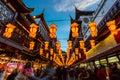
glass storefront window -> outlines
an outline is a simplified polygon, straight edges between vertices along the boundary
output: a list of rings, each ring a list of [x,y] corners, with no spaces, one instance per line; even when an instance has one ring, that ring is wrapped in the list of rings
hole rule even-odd
[[[100,62],[102,65],[107,64],[107,60],[105,59],[101,59]]]
[[[118,56],[115,56],[108,58],[109,63],[119,62],[117,61],[119,61],[117,57]]]

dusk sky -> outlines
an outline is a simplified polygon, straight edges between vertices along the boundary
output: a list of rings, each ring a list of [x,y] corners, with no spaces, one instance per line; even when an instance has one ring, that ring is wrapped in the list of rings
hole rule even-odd
[[[99,3],[102,0],[23,0],[24,3],[27,7],[31,8],[35,8],[35,10],[30,14],[34,16],[35,15],[41,14],[44,9],[45,9],[44,14],[45,19],[48,26],[48,28],[51,23],[55,23],[57,26],[57,38],[61,43],[61,49],[64,51],[66,51],[67,47],[68,49],[67,45],[67,41],[69,37],[70,27],[70,19],[69,15],[71,15],[74,20],[75,14],[75,6],[80,10],[88,11],[92,11],[96,9],[97,8]]]

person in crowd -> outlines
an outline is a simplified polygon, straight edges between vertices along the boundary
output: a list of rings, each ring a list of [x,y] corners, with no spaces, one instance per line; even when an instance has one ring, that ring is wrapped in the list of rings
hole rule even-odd
[[[42,71],[39,77],[32,76],[28,76],[29,79],[32,80],[53,80],[53,78],[55,74],[56,71],[55,70],[53,67],[53,63],[52,62],[48,62],[47,65],[46,69]]]
[[[84,68],[82,68],[82,72],[80,72],[80,74],[78,76],[78,80],[89,80],[90,75],[88,71]]]
[[[56,72],[57,80],[62,80],[62,71],[60,66],[58,66],[56,70]]]
[[[107,74],[106,73],[105,66],[101,65],[100,68],[99,70],[98,68],[97,76],[98,80],[106,80]]]
[[[22,70],[21,68],[21,70],[15,78],[15,80],[28,80],[27,76],[34,76],[34,74],[32,66],[30,62],[27,62],[25,66],[24,66]]]
[[[13,69],[13,72],[8,76],[6,80],[14,80],[18,73],[16,68],[14,71]]]
[[[0,80],[4,80],[6,72],[5,69],[6,71],[6,63],[4,64],[0,64],[1,65],[0,70]]]
[[[69,75],[68,79],[69,78],[68,80],[75,80],[75,72],[74,68],[72,68],[70,69],[68,75],[69,73],[68,77]]]
[[[0,80],[4,80],[5,72],[4,68],[0,68]]]
[[[120,80],[120,70],[118,68],[116,63],[113,63],[112,68],[111,66],[110,76],[110,80]]]

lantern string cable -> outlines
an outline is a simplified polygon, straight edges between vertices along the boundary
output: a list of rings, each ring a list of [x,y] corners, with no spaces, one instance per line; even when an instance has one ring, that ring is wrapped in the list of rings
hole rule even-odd
[[[70,19],[59,19],[57,20],[49,20],[46,22],[59,22],[66,21],[70,21]],[[82,16],[78,19],[83,19],[87,17],[88,18],[94,18],[91,16]],[[103,17],[103,15],[101,16],[96,16],[99,17]]]

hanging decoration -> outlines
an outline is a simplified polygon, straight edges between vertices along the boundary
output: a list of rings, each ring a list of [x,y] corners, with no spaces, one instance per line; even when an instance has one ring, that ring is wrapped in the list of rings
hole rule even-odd
[[[112,21],[107,22],[108,29],[111,31],[111,34],[117,34],[117,28],[116,30],[117,26],[115,22],[115,20],[114,20]]]
[[[80,40],[79,42],[81,50],[82,49],[84,48],[84,40]]]
[[[15,26],[13,24],[9,23],[6,25],[5,32],[3,34],[4,37],[9,38],[11,37],[13,32],[15,28]]]
[[[50,34],[49,35],[51,39],[56,38],[56,32],[57,28],[56,30],[56,24],[51,24],[50,27],[49,32],[50,30]]]
[[[78,27],[79,25],[75,22],[71,24],[72,37],[74,38],[78,37]]]
[[[35,38],[36,36],[36,34],[38,27],[35,23],[32,23],[30,26],[30,30],[29,35],[30,37]]]
[[[34,46],[35,42],[31,41],[29,45],[29,49],[32,50],[34,49]]]
[[[88,25],[90,29],[91,35],[93,38],[97,36],[97,31],[96,22],[92,22],[88,24]]]
[[[48,50],[49,44],[50,43],[46,41],[45,43],[44,41],[45,45],[44,49],[47,50]]]
[[[72,49],[72,41],[69,40],[68,43],[68,49]]]

